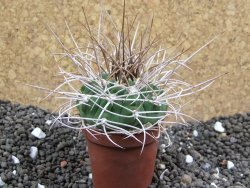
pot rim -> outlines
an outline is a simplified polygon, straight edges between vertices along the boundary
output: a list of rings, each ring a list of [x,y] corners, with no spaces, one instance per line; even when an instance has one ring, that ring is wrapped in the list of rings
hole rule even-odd
[[[122,133],[118,133],[106,134],[104,132],[100,132],[100,130],[94,129],[84,129],[82,130],[84,134],[86,139],[90,142],[94,143],[101,146],[122,149],[132,148],[141,147],[143,148],[144,146],[156,141],[158,142],[158,139],[160,135],[160,131],[158,127],[157,129],[154,129],[146,130],[144,135],[144,132],[138,133],[133,134],[133,137],[129,137],[126,135]]]

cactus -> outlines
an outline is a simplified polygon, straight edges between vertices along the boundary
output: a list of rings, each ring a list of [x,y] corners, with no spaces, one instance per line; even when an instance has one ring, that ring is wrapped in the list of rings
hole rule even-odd
[[[68,72],[60,67],[60,72],[63,76],[64,82],[58,86],[55,90],[51,90],[49,95],[55,93],[62,95],[62,99],[68,99],[67,103],[59,108],[59,115],[57,119],[62,125],[73,128],[80,129],[88,129],[97,128],[102,130],[105,134],[114,133],[122,133],[128,136],[133,136],[137,133],[144,132],[144,135],[149,130],[157,126],[163,130],[164,125],[183,122],[185,124],[185,117],[191,117],[181,112],[182,105],[180,99],[185,96],[194,94],[208,87],[218,76],[197,84],[186,83],[177,72],[183,67],[191,69],[186,65],[193,56],[206,47],[213,39],[186,58],[182,58],[182,52],[175,55],[168,54],[167,49],[161,48],[157,49],[157,36],[155,39],[151,34],[151,29],[153,22],[153,17],[144,29],[139,28],[136,17],[130,24],[126,17],[124,8],[123,15],[122,30],[120,31],[109,14],[102,12],[97,30],[91,28],[84,11],[84,16],[85,22],[84,27],[90,40],[88,46],[81,46],[74,38],[73,34],[66,23],[68,29],[75,48],[68,48],[63,44],[64,52],[57,53],[61,56],[60,60],[65,58],[73,63],[76,69],[72,72]],[[170,122],[166,120],[169,115],[175,115],[176,122]],[[63,43],[57,35],[52,31],[59,42],[62,46]],[[113,31],[109,34],[105,32],[106,30],[105,26]],[[75,106],[78,110],[80,117],[74,112]],[[80,91],[72,82],[81,86]],[[70,91],[64,89],[64,85],[69,86]],[[65,123],[65,119],[69,121],[70,126]],[[126,19],[129,24],[124,24]]]

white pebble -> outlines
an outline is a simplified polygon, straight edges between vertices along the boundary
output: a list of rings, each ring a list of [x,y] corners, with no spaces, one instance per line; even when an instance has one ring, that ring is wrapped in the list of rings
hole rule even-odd
[[[216,187],[214,188],[218,188],[216,184],[215,183],[211,183],[210,185]]]
[[[193,136],[196,137],[198,136],[198,131],[197,130],[193,130]]]
[[[46,134],[38,127],[36,127],[31,133],[32,135],[40,139],[47,137],[46,136]]]
[[[214,176],[214,177],[218,179],[220,178],[220,171],[218,167],[217,167],[214,169],[218,172],[212,175]]]
[[[45,188],[45,186],[38,183],[37,188]]]
[[[159,169],[165,170],[163,169],[166,169],[166,165],[164,164],[159,164],[158,168],[159,166]]]
[[[227,182],[228,180],[226,178],[222,178],[223,181]]]
[[[219,168],[217,167],[214,169],[216,170],[218,175],[220,174]]]
[[[92,173],[90,173],[88,177],[90,178],[88,179],[92,179]]]
[[[160,178],[160,180],[163,180],[164,175],[166,172],[170,172],[168,171],[170,170],[166,169],[161,173]]]
[[[47,120],[45,123],[48,125],[51,125],[52,121],[51,120]]]
[[[5,184],[6,183],[2,181],[1,176],[0,179],[0,186],[4,186]]]
[[[226,137],[227,135],[225,132],[223,133],[221,133],[221,137]]]
[[[34,146],[31,146],[30,151],[30,157],[33,159],[35,159],[38,153],[38,148]]]
[[[215,173],[211,175],[213,176],[213,177],[217,179],[221,178],[220,177],[217,173]]]
[[[230,169],[231,169],[235,166],[233,162],[231,161],[227,161],[227,168]]]
[[[160,146],[163,150],[164,148],[165,150],[166,146],[165,144],[161,144]]]
[[[217,121],[214,125],[214,129],[218,132],[222,133],[225,132],[225,128],[223,127],[221,122]]]
[[[12,173],[15,175],[17,174],[17,171],[15,170],[14,169]]]
[[[12,159],[14,163],[15,164],[19,164],[20,162],[18,158],[13,155],[12,154]]]
[[[192,163],[193,161],[193,157],[190,155],[186,155],[186,160],[185,158],[186,163]]]

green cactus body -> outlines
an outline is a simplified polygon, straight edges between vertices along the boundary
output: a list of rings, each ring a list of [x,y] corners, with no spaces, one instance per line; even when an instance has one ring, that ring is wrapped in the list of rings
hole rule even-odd
[[[79,104],[79,101],[77,101],[78,106],[77,107],[81,117],[97,119],[100,118],[100,119],[104,118],[108,120],[113,122],[112,125],[121,127],[129,130],[131,130],[117,123],[127,124],[136,127],[141,128],[140,120],[142,124],[152,123],[150,124],[155,124],[160,118],[165,113],[159,111],[167,111],[167,104],[156,105],[153,101],[154,97],[161,94],[163,91],[160,87],[155,85],[151,83],[141,89],[138,93],[130,94],[128,88],[121,86],[117,84],[113,81],[109,81],[107,85],[107,89],[106,94],[108,95],[113,94],[111,95],[122,96],[120,100],[115,100],[115,102],[111,103],[107,106],[108,100],[104,98],[97,96],[97,94],[100,94],[99,91],[105,91],[105,87],[100,85],[95,81],[91,81],[89,86],[81,86],[81,93],[89,96],[87,104],[89,105],[83,104]],[[150,113],[146,113],[140,114],[146,117],[139,117],[139,122],[134,116],[133,111],[143,112],[150,111]],[[88,120],[84,120],[86,125],[92,125],[96,122]],[[106,74],[102,74],[102,79],[106,80],[110,77]],[[135,82],[129,79],[129,86],[134,86]],[[120,114],[126,116],[132,116],[130,117],[123,117],[112,113]],[[106,110],[102,113],[102,108],[106,108]],[[146,118],[148,117],[155,117],[153,118]],[[128,95],[125,98],[124,95]],[[153,112],[158,111],[160,112]],[[101,113],[103,114],[100,116]]]
[[[102,89],[101,88],[97,82],[96,81],[92,81],[89,83],[90,84],[85,86],[84,84],[81,88],[81,92],[84,94],[94,95],[95,94],[100,92],[98,91]]]
[[[122,95],[126,94],[126,88],[124,88],[120,86],[114,86],[116,87],[113,86],[110,90],[109,88],[110,93],[118,95]]]
[[[130,116],[132,117],[121,117],[120,120],[121,123],[127,124],[129,125],[138,127],[140,125],[139,123],[133,115],[133,112],[130,111],[124,108],[123,108],[121,112],[122,115]],[[136,106],[130,105],[132,106],[128,106],[126,107],[133,111],[135,110],[138,111],[143,111],[143,107],[141,106],[142,107],[138,106]]]
[[[163,105],[157,105],[152,102],[150,102],[153,100],[153,96],[155,96],[159,95],[163,93],[163,90],[159,87],[151,83],[150,84],[142,88],[140,91],[145,93],[141,93],[141,97],[146,100],[145,101],[143,104],[144,110],[147,111],[166,111],[167,109],[167,105],[161,104]],[[148,113],[141,114],[147,117],[141,117],[140,120],[141,120],[143,124],[149,123],[154,124],[158,121],[163,114],[164,113],[158,112],[152,112]],[[146,118],[148,117],[156,117],[154,118]],[[148,100],[152,100],[150,101]]]
[[[97,99],[96,103],[99,105],[94,105],[93,109],[90,111],[91,115],[95,114],[94,115],[93,117],[95,118],[98,118],[100,114],[103,110],[103,109],[106,105],[108,102],[106,99],[102,99],[101,98]],[[100,106],[102,107],[99,107]]]
[[[112,104],[112,106],[111,111],[117,113],[117,114],[121,114],[122,108],[122,107],[116,104]],[[112,121],[116,122],[120,122],[120,118],[122,117],[118,116],[117,116],[113,114],[110,114],[111,117],[113,117],[109,119],[110,118],[106,118]],[[122,102],[117,102],[119,104]]]

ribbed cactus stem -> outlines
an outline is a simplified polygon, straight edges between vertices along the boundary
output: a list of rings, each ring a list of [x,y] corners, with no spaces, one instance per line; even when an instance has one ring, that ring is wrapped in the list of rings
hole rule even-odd
[[[140,127],[145,124],[149,124],[153,125],[157,123],[163,116],[167,109],[167,104],[162,104],[157,101],[157,95],[160,95],[163,91],[161,88],[151,83],[146,85],[140,89],[135,86],[135,82],[130,81],[130,86],[119,85],[116,81],[108,81],[109,75],[103,74],[102,77],[103,81],[102,84],[94,80],[87,84],[82,86],[81,91],[82,95],[88,95],[82,97],[83,100],[78,101],[78,109],[82,118],[89,118],[96,119],[96,121],[83,120],[86,125],[93,125],[98,121],[104,119],[111,122],[110,124],[117,126],[121,126],[123,124],[132,125],[129,127],[125,127],[125,129],[131,129],[131,127],[136,127]],[[100,93],[101,90],[104,93]],[[119,98],[119,100],[115,99]]]

